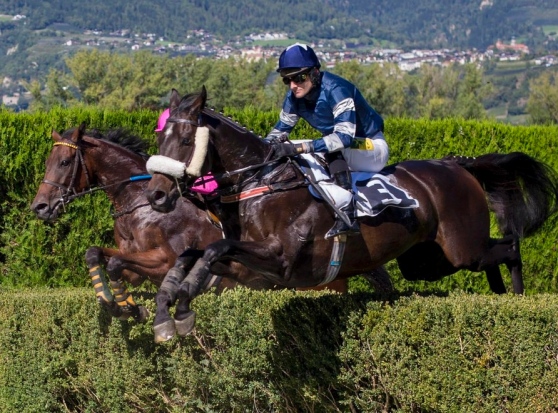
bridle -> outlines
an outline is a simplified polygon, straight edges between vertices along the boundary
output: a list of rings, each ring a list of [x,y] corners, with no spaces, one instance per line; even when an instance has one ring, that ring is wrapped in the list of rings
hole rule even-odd
[[[258,164],[245,167],[215,175],[213,179],[227,178],[236,175],[240,175],[246,172],[256,170],[256,173],[246,180],[239,184],[235,185],[229,189],[236,188],[240,185],[244,185],[251,181],[256,177],[258,172],[265,166],[276,163],[280,160],[272,160],[270,159],[274,151],[270,151],[267,156],[264,162]],[[180,118],[173,116],[169,117],[165,122],[172,123],[179,123],[192,125],[198,127],[202,127],[202,112],[200,112],[196,121],[188,119]],[[180,181],[177,177],[174,177],[180,196],[182,196],[187,192],[185,179],[185,175]],[[195,152],[190,153],[189,159],[183,164],[187,165],[189,164]]]
[[[76,150],[74,165],[69,186],[66,186],[56,182],[44,178],[42,182],[54,186],[60,190],[60,202],[63,207],[75,199],[84,195],[93,193],[100,190],[103,190],[112,186],[119,185],[125,183],[151,179],[151,175],[145,175],[131,176],[130,178],[113,183],[101,186],[92,186],[89,174],[82,150],[79,146],[73,143],[65,141],[59,141],[54,143],[54,146],[65,146]],[[75,188],[78,166],[81,165],[86,178],[86,189],[80,192],[79,193]],[[121,215],[127,212],[127,211],[116,214]]]
[[[64,141],[54,142],[54,146],[65,146],[76,150],[73,170],[69,185],[67,186],[61,184],[44,178],[42,182],[54,186],[60,190],[60,201],[63,206],[71,202],[72,200],[85,194],[93,192],[99,188],[92,187],[90,183],[89,174],[85,162],[81,148],[76,144]],[[79,165],[82,165],[86,179],[88,189],[78,193],[75,188],[77,173]]]

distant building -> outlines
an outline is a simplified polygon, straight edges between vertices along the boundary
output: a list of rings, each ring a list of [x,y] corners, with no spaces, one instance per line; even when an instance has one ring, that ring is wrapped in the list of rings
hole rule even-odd
[[[525,44],[517,43],[516,42],[514,38],[513,37],[510,43],[511,44],[506,44],[498,40],[494,46],[497,50],[504,51],[512,51],[521,53],[525,54],[529,54],[529,48]]]

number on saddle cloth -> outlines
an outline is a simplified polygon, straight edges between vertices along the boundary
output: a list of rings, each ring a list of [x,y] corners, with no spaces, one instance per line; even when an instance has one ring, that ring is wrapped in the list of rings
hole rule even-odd
[[[418,208],[419,204],[417,200],[413,199],[406,191],[398,187],[390,181],[390,175],[382,172],[375,173],[371,172],[351,172],[353,185],[353,190],[356,203],[357,216],[376,216],[389,206],[405,209],[410,208]],[[330,198],[334,204],[341,208],[347,205],[351,201],[353,194],[341,188],[334,184],[332,179],[322,165],[310,154],[304,154],[299,156],[299,163],[306,173],[311,175],[321,188]],[[319,200],[321,197],[313,187],[309,186],[310,193]]]
[[[366,172],[353,172],[352,176],[357,208],[357,216],[376,216],[389,206],[403,209],[420,207],[418,201],[410,196],[406,191],[396,186],[389,180],[390,174],[385,175],[381,172],[376,173]]]

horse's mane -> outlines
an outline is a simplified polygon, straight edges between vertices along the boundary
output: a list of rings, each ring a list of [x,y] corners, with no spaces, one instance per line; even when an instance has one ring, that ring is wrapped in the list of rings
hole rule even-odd
[[[259,136],[254,132],[249,130],[244,126],[235,121],[231,118],[226,116],[221,112],[220,112],[208,107],[203,108],[203,113],[208,116],[218,120],[223,123],[228,125],[234,129],[242,133],[250,133],[255,136]],[[178,107],[178,111],[187,111],[194,103],[194,102],[201,93],[189,93],[181,98]]]
[[[93,138],[107,141],[108,142],[114,143],[127,149],[147,159],[149,156],[147,152],[149,148],[149,143],[138,136],[134,135],[128,130],[124,128],[115,128],[109,130],[104,133],[97,129],[87,130],[84,135]],[[70,139],[75,129],[75,127],[66,131],[61,136],[66,139]]]

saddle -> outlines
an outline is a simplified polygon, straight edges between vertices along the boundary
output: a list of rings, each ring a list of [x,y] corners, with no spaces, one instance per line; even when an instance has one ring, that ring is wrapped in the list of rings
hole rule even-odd
[[[351,172],[353,189],[352,193],[341,188],[334,184],[332,179],[320,159],[318,154],[304,154],[299,156],[299,163],[306,173],[312,177],[333,204],[341,207],[351,201],[354,193],[357,216],[376,216],[389,206],[402,209],[419,208],[419,202],[397,184],[391,171],[393,168],[387,167],[379,172]],[[310,184],[309,189],[312,195],[318,199],[323,199],[323,195]]]

